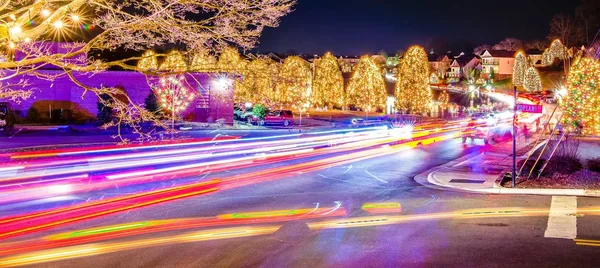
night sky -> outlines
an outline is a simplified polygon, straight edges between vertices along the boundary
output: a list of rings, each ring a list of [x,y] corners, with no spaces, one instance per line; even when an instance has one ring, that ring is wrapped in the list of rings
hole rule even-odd
[[[433,43],[446,43],[453,51],[470,49],[481,44],[494,44],[506,37],[515,37],[523,40],[544,39],[548,33],[550,20],[554,14],[561,13],[573,14],[579,0],[506,0],[502,1],[470,0],[309,0],[299,0],[292,13],[282,18],[280,27],[266,29],[256,50],[260,52],[297,53],[322,54],[327,51],[348,55],[374,54],[383,49],[390,54],[414,44],[426,45]]]

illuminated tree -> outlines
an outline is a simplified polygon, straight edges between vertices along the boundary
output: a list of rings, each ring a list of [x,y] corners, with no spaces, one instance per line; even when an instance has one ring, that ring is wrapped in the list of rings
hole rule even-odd
[[[235,91],[235,97],[237,101],[244,102],[263,103],[272,104],[275,97],[275,90],[277,75],[277,64],[272,60],[268,58],[259,57],[247,64],[243,72],[243,77]]]
[[[439,104],[442,109],[446,109],[448,107],[449,101],[449,95],[447,91],[446,90],[442,90],[439,95],[437,100]]]
[[[137,66],[140,71],[150,71],[154,70],[154,71],[158,69],[158,63],[157,59],[156,54],[155,52],[151,50],[147,50],[142,56],[142,57],[138,62]]]
[[[396,85],[395,93],[398,107],[411,113],[421,114],[429,111],[432,100],[432,94],[429,85],[429,67],[427,55],[424,49],[418,46],[411,46],[408,50],[401,61],[398,78]]]
[[[281,67],[279,74],[278,82],[276,87],[279,103],[285,105],[289,105],[301,111],[306,110],[310,105],[310,96],[312,92],[312,71],[308,62],[297,56],[289,56],[284,61]]]
[[[379,67],[369,55],[361,57],[349,82],[347,89],[347,98],[348,104],[352,104],[366,111],[370,111],[376,108],[384,108],[387,100],[387,93],[383,76]]]
[[[242,58],[239,52],[236,48],[230,47],[225,47],[219,57],[217,64],[217,68],[219,72],[240,72],[244,68],[245,62]]]
[[[554,63],[556,59],[563,60],[566,58],[566,48],[559,39],[555,39],[551,44],[549,48],[545,50],[542,56],[542,64],[548,66],[548,65],[552,65]]]
[[[185,77],[182,75],[174,75],[160,78],[159,83],[153,87],[160,109],[168,112],[167,114],[171,116],[172,125],[173,127],[174,122],[179,114],[187,109],[190,104],[196,97],[196,93],[186,86]]]
[[[575,61],[570,70],[567,80],[567,87],[568,93],[564,100],[564,121],[568,131],[580,131],[585,135],[599,135],[600,133],[600,97],[600,62],[590,58],[582,58]]]
[[[189,66],[189,70],[195,72],[212,72],[216,71],[216,69],[217,61],[215,57],[204,51],[200,51],[193,54],[192,60]]]
[[[174,50],[167,54],[167,55],[164,60],[160,65],[159,70],[163,71],[178,72],[183,72],[187,70],[188,69],[185,58],[179,51]]]
[[[512,81],[513,85],[518,86],[523,86],[523,85],[525,78],[525,73],[528,67],[528,61],[525,55],[522,51],[519,51],[516,56],[515,58],[515,62],[513,68],[513,72]]]
[[[344,83],[342,74],[336,58],[330,53],[326,53],[322,58],[316,60],[315,65],[313,89],[311,96],[311,102],[314,107],[327,107],[331,108],[334,106],[342,107],[345,103]]]
[[[114,67],[151,74],[138,68],[137,64],[129,64],[145,58],[137,56],[113,60],[94,58],[88,59],[88,55],[95,55],[94,51],[105,51],[119,49],[143,51],[149,48],[165,46],[175,43],[192,51],[218,51],[224,46],[230,44],[246,49],[254,47],[264,28],[278,26],[279,19],[290,12],[296,0],[259,0],[247,1],[229,0],[213,1],[145,0],[129,1],[79,0],[49,1],[35,0],[1,0],[0,5],[0,46],[6,51],[5,60],[0,61],[0,98],[24,98],[30,95],[22,92],[28,90],[26,78],[34,76],[38,79],[52,80],[65,75],[84,92],[89,92],[98,96],[105,94],[111,99],[122,93],[119,89],[109,87],[90,87],[71,72],[98,73]],[[114,105],[115,115],[119,117],[118,123],[131,125],[135,131],[140,130],[135,125],[142,121],[152,121],[160,123],[152,113],[146,111],[143,106],[129,100],[125,103],[114,101],[109,105]],[[47,42],[59,40],[75,42],[61,50],[57,50]],[[40,71],[39,67],[50,64],[63,71],[50,75]],[[16,77],[23,78],[22,83],[10,83],[6,81]],[[161,57],[166,55],[155,55]]]
[[[537,68],[531,67],[529,67],[525,73],[523,84],[523,87],[529,92],[537,92],[541,91],[542,86],[541,84],[541,80],[539,74],[536,69]]]

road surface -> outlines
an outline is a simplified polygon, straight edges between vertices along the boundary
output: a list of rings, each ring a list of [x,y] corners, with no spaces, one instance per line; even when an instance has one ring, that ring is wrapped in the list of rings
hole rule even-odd
[[[431,189],[415,183],[414,176],[436,166],[482,149],[482,143],[462,144],[454,129],[406,138],[381,130],[280,137],[247,141],[222,140],[209,146],[204,140],[193,146],[181,145],[165,148],[135,148],[127,151],[99,148],[76,152],[53,151],[4,155],[12,160],[0,168],[3,190],[0,196],[0,240],[0,266],[27,265],[34,267],[428,267],[433,266],[456,267],[540,267],[559,266],[596,267],[600,263],[598,226],[599,202],[595,198],[481,195]]]

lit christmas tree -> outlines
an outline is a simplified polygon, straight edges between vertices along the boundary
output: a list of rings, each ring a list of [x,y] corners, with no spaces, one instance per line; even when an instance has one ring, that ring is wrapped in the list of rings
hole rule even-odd
[[[535,68],[533,67],[529,67],[525,73],[523,85],[525,89],[529,92],[538,92],[542,89],[541,80],[539,74]]]
[[[422,114],[427,112],[431,109],[432,95],[429,85],[429,65],[427,55],[424,49],[418,46],[413,46],[408,49],[400,63],[399,73],[395,91],[397,107],[411,113]]]
[[[334,106],[342,107],[345,103],[344,83],[342,74],[336,58],[330,53],[326,53],[323,57],[315,61],[315,66],[313,86],[313,90],[311,96],[311,104],[315,107],[327,107],[331,108]]]
[[[376,108],[384,108],[387,100],[387,93],[383,76],[380,68],[369,55],[361,57],[349,82],[347,90],[347,98],[348,104],[352,104],[366,111],[370,111]]]
[[[248,64],[243,72],[243,78],[238,85],[235,92],[235,99],[240,102],[265,103],[271,104],[273,99],[275,98],[275,84],[278,73],[277,72],[277,64],[272,60],[268,58],[258,58],[253,60]]]
[[[278,103],[285,105],[290,105],[299,110],[306,110],[310,105],[310,96],[312,92],[312,71],[308,62],[297,56],[289,56],[284,61],[279,73],[278,83],[276,88],[277,90]]]
[[[561,60],[565,59],[566,53],[566,48],[559,39],[555,39],[551,44],[549,48],[549,52],[553,59],[557,58],[560,60]]]
[[[189,67],[191,71],[198,72],[213,72],[217,69],[216,68],[217,61],[215,57],[206,52],[197,52],[196,54],[195,52]]]
[[[583,135],[600,135],[600,62],[594,60],[590,58],[582,58],[575,61],[570,70],[567,80],[567,87],[568,93],[564,100],[564,120],[567,130],[572,131],[576,131],[580,130]]]
[[[225,47],[220,55],[217,63],[217,67],[219,72],[228,72],[226,73],[240,72],[245,66],[246,62],[242,58],[239,53],[238,49],[231,47]]]
[[[155,51],[149,50],[145,52],[144,52],[142,56],[142,59],[139,60],[137,66],[140,71],[144,71],[157,70],[158,68],[158,64]]]
[[[519,51],[516,56],[515,58],[515,62],[513,68],[513,72],[512,81],[513,85],[518,86],[523,86],[525,78],[525,73],[528,68],[528,62],[527,58],[523,52]]]
[[[164,60],[164,62],[160,65],[159,70],[164,71],[179,72],[183,72],[187,70],[187,66],[185,58],[179,51],[174,50],[167,54],[167,55]]]

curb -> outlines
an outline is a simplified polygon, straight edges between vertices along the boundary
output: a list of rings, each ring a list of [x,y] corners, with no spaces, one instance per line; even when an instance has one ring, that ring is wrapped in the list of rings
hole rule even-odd
[[[442,165],[430,169],[415,176],[414,179],[417,183],[427,187],[439,190],[448,190],[460,192],[486,194],[499,194],[522,195],[534,195],[557,196],[572,196],[595,197],[600,197],[600,190],[572,189],[553,189],[531,188],[506,188],[499,185],[498,180],[504,176],[504,171],[494,183],[493,188],[481,189],[473,189],[454,186],[441,183],[435,179],[435,174],[441,170],[454,166],[458,164],[485,152],[477,151],[454,160]],[[543,143],[539,143],[541,144],[533,148],[528,153],[533,152],[543,145]]]

